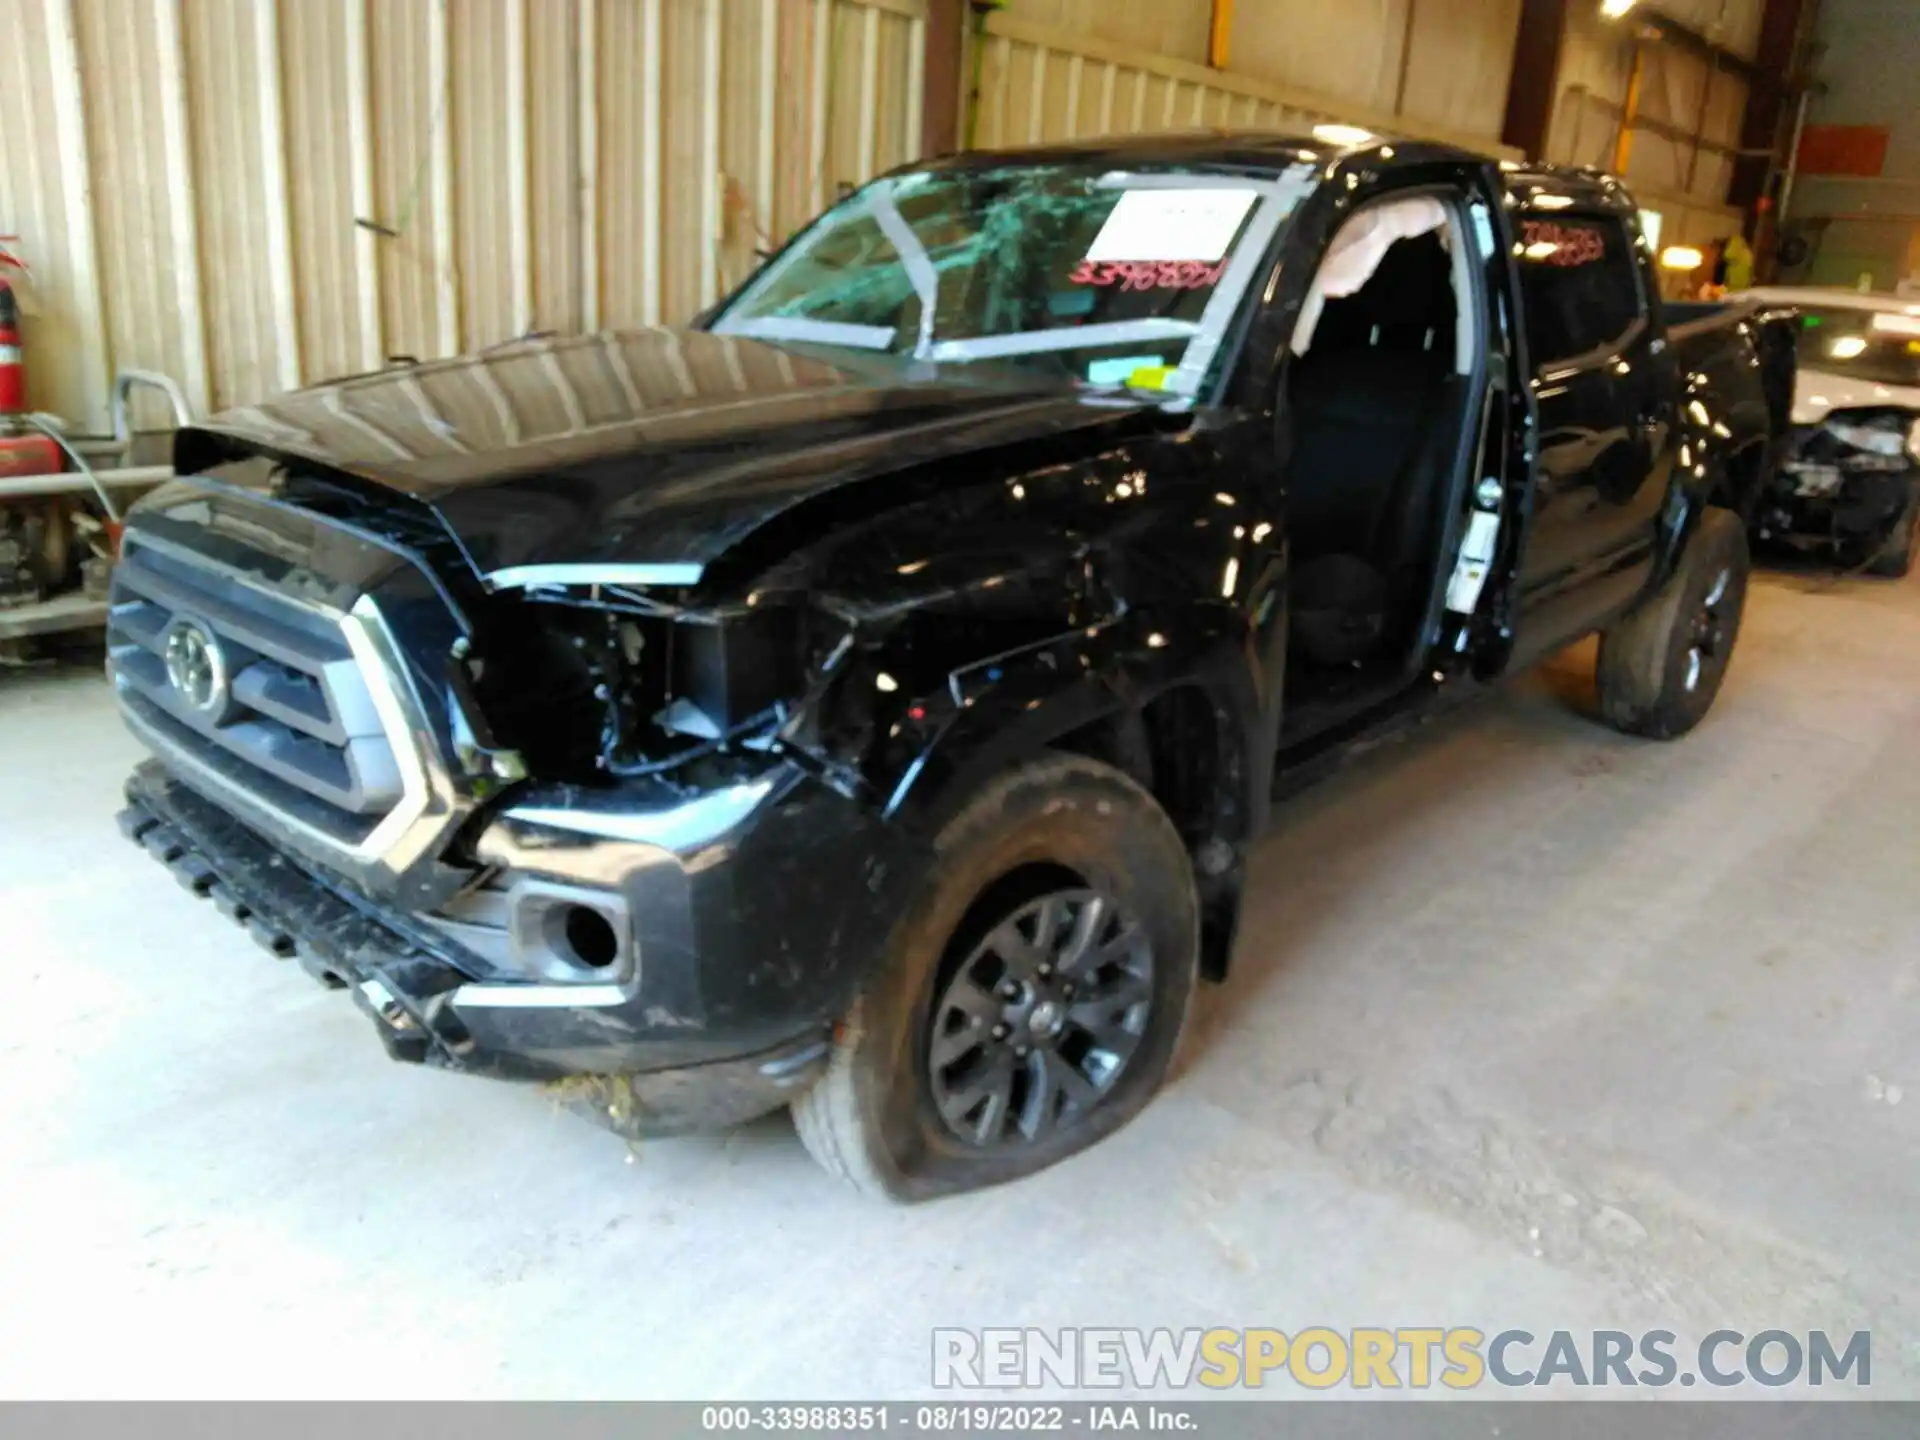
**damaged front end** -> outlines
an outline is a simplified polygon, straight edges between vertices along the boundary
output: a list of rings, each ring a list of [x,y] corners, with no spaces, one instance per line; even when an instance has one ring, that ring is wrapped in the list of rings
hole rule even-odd
[[[515,779],[531,773],[589,784],[646,779],[693,794],[725,787],[785,759],[827,780],[845,795],[858,792],[858,774],[820,745],[822,707],[854,647],[847,629],[808,605],[803,596],[750,594],[743,601],[707,605],[679,601],[628,583],[548,583],[516,587],[499,604],[520,609],[513,628],[539,633],[537,644],[521,647],[508,683],[489,685],[486,659],[463,656],[475,712],[490,715],[488,738],[473,740],[474,758]],[[539,674],[529,673],[528,651],[540,655]],[[514,735],[510,747],[496,737]]]
[[[1848,563],[1869,561],[1894,539],[1896,531],[1920,494],[1920,417],[1902,408],[1836,411],[1819,424],[1794,430],[1771,485],[1760,497],[1754,522],[1759,539],[1828,548]]]
[[[1086,662],[1049,653],[1066,641],[1084,649],[1127,610],[1081,544],[1062,536],[963,523],[940,507],[922,506],[878,535],[860,527],[763,567],[734,586],[595,578],[594,566],[567,567],[573,575],[516,582],[495,592],[489,609],[507,628],[508,644],[477,644],[461,661],[470,710],[489,719],[489,734],[469,739],[468,763],[510,776],[564,782],[582,794],[643,783],[694,798],[784,772],[803,778],[882,818],[893,816],[917,768],[986,687],[1036,665],[1064,685],[1079,677]]]
[[[1094,583],[1081,541],[1030,520],[1018,480],[981,477],[971,457],[984,446],[1076,493],[1093,482],[1063,461],[1061,436],[1103,433],[1122,474],[1124,445],[1181,428],[1182,417],[994,391],[864,388],[843,372],[734,339],[646,331],[310,392],[181,436],[175,462],[184,479],[144,501],[130,519],[109,620],[110,669],[126,720],[155,755],[129,783],[125,832],[278,955],[353,993],[396,1058],[504,1078],[554,1082],[596,1077],[620,1098],[596,1108],[630,1135],[725,1124],[779,1105],[821,1073],[833,1025],[844,1016],[931,857],[930,827],[901,811],[908,798],[941,789],[940,747],[994,706],[1021,708],[1085,678],[1120,606]],[[450,443],[431,419],[486,377],[518,376],[529,416],[555,373],[581,391],[666,355],[728,377],[725,404],[678,390],[638,420],[609,394],[605,424]],[[741,377],[765,387],[753,464],[743,464]]]
[[[536,1047],[550,1072],[597,1076],[624,1097],[611,1106],[630,1133],[658,1085],[642,1075],[680,1066],[710,1036],[755,1055],[820,1035],[844,1014],[931,858],[929,831],[900,813],[931,756],[987,690],[1039,670],[1051,686],[1082,674],[1078,659],[1056,653],[1063,636],[1100,636],[1117,606],[1070,551],[954,544],[945,554],[866,549],[856,531],[829,555],[801,554],[770,566],[737,591],[573,578],[511,586],[492,595],[481,632],[458,661],[468,710],[487,721],[469,737],[462,764],[520,778],[465,831],[471,862],[485,879],[427,918],[474,942],[471,924],[490,910],[520,966],[548,967],[543,984],[466,1000],[463,1023],[529,1053],[525,1016],[538,1005],[565,1005],[568,986],[588,985],[598,1005],[578,1045]],[[584,906],[610,923],[585,922],[584,935],[633,937],[584,954],[568,921]]]
[[[915,542],[912,555],[851,531],[829,557],[805,553],[769,564],[738,588],[572,578],[489,585],[420,559],[407,534],[376,541],[364,521],[204,485],[185,488],[134,518],[110,636],[122,708],[158,755],[132,776],[122,830],[276,955],[351,993],[395,1058],[500,1078],[561,1083],[562,1097],[630,1136],[725,1126],[784,1103],[822,1073],[831,1037],[932,855],[926,831],[897,814],[928,756],[988,689],[1041,673],[1047,688],[1081,673],[1062,643],[1093,644],[1119,608],[1066,545]],[[305,825],[326,774],[352,771],[364,780],[335,799],[386,805],[377,770],[389,751],[417,774],[422,807],[390,850],[377,809],[342,839]],[[199,713],[169,680],[169,656],[188,640],[216,654],[226,695]],[[382,645],[357,651],[331,637],[355,617]],[[357,716],[360,697],[388,695],[394,714]],[[383,848],[347,845],[362,830]]]
[[[821,1073],[831,1035],[923,854],[909,837],[889,833],[859,768],[872,736],[872,715],[837,700],[839,681],[870,660],[848,624],[791,589],[712,604],[632,585],[535,585],[488,591],[369,533],[305,508],[203,485],[177,488],[133,520],[110,623],[111,671],[128,720],[156,754],[131,777],[122,831],[279,957],[352,994],[394,1058],[513,1080],[596,1078],[625,1097],[602,1117],[629,1135],[721,1127],[782,1104]]]

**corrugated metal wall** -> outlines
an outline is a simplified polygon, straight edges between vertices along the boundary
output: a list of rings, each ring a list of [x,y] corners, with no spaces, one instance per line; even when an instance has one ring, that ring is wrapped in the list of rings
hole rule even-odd
[[[8,143],[0,147],[0,233],[17,233],[34,275],[24,287],[32,403],[91,433],[105,429],[112,371],[133,365],[173,374],[201,409],[223,408],[409,355],[424,358],[484,347],[526,332],[687,318],[743,276],[754,257],[838,191],[918,153],[924,0],[0,0],[0,90],[7,94]]]
[[[1891,289],[1905,279],[1920,280],[1920,107],[1913,104],[1913,34],[1917,17],[1911,0],[1823,0],[1817,16],[1821,89],[1811,101],[1809,124],[1885,126],[1891,134],[1882,173],[1874,176],[1825,176],[1800,172],[1787,217],[1790,227],[1806,237],[1812,254],[1792,277],[1814,284],[1856,285],[1864,274],[1876,288]]]
[[[1240,82],[1254,82],[1319,97],[1295,113],[1334,108],[1349,118],[1363,111],[1381,124],[1388,115],[1402,132],[1428,127],[1487,145],[1499,140],[1521,0],[1243,0],[1233,7],[1225,68]],[[1193,66],[1207,62],[1213,0],[1009,0],[1003,18]]]
[[[1409,67],[1435,102],[1462,123],[1450,124],[1422,115],[1411,105],[1398,115],[1376,105],[1373,81],[1336,92],[1290,84],[1241,67],[1235,49],[1225,70],[1105,37],[1101,32],[1123,31],[1124,6],[1103,25],[1062,30],[1026,17],[1062,8],[1067,0],[1052,0],[988,17],[975,139],[982,146],[1015,145],[1085,136],[1210,126],[1301,126],[1336,120],[1513,155],[1496,145],[1518,10],[1506,0],[1472,0],[1472,23],[1447,38],[1453,60],[1435,49]],[[1461,79],[1480,96],[1473,108],[1448,99],[1459,86],[1432,79],[1445,73]],[[1397,92],[1399,33],[1395,31],[1387,94]],[[1493,43],[1478,45],[1479,27],[1490,22],[1504,27]],[[1236,22],[1236,37],[1254,32],[1243,19]],[[1251,64],[1266,52],[1248,48]],[[1497,81],[1473,80],[1483,69]],[[1358,32],[1380,38],[1370,23]]]
[[[1006,0],[1003,13],[1007,18],[1155,54],[1167,59],[1202,64],[1206,62],[1213,5],[1212,0]],[[1253,0],[1262,9],[1273,0]]]
[[[1492,145],[1501,135],[1521,0],[1268,0],[1235,6],[1230,65],[1280,84],[1336,95],[1381,115],[1395,115],[1400,128],[1427,126]]]
[[[1697,242],[1725,236],[1740,225],[1740,213],[1725,206],[1748,90],[1746,80],[1669,45],[1646,45],[1637,121],[1626,177],[1643,202],[1662,210],[1664,242]],[[1548,140],[1547,159],[1611,169],[1632,67],[1632,28],[1603,19],[1596,5],[1570,8],[1558,82],[1558,100]],[[1662,0],[1661,9],[1737,54],[1751,57],[1757,45],[1763,0]]]

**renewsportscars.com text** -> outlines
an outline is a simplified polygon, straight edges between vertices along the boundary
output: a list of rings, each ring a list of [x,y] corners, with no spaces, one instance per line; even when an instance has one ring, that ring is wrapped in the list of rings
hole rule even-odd
[[[1836,1339],[1823,1332],[1714,1330],[1697,1341],[1683,1341],[1672,1331],[1484,1331],[1470,1327],[1308,1328],[1290,1334],[1274,1329],[935,1329],[932,1339],[932,1385],[943,1390],[1000,1390],[1036,1388],[1161,1390],[1258,1388],[1291,1384],[1311,1389],[1474,1389],[1490,1384],[1506,1387],[1716,1387],[1838,1384],[1864,1388],[1871,1383],[1871,1335],[1861,1330]]]

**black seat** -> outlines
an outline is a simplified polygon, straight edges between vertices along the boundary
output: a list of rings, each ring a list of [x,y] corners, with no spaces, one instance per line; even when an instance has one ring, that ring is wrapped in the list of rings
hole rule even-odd
[[[1293,559],[1292,608],[1296,652],[1321,666],[1354,666],[1378,654],[1418,604],[1431,570],[1432,524],[1454,417],[1454,306],[1446,251],[1432,235],[1396,243],[1361,292],[1327,304],[1308,354],[1295,359],[1289,389],[1295,441],[1290,468],[1289,512]]]

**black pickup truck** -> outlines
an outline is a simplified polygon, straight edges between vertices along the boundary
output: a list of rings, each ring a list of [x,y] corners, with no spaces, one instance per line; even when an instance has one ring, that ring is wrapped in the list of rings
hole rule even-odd
[[[1246,866],[1277,789],[1398,725],[1597,631],[1603,713],[1621,729],[1663,739],[1691,730],[1715,698],[1737,636],[1749,569],[1742,517],[1788,419],[1792,331],[1739,309],[1670,330],[1628,194],[1598,175],[1522,169],[1439,146],[1209,134],[947,158],[883,176],[832,208],[691,329],[600,333],[403,368],[289,395],[181,433],[174,481],[132,515],[114,584],[108,662],[126,720],[154,754],[131,779],[121,828],[275,953],[352,994],[397,1059],[547,1083],[628,1137],[733,1123],[791,1103],[804,1144],[831,1170],[896,1199],[1022,1176],[1090,1144],[1141,1109],[1168,1071],[1198,979],[1226,979]]]

